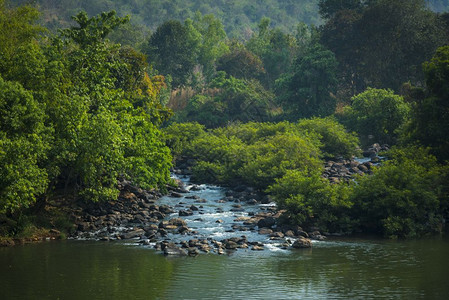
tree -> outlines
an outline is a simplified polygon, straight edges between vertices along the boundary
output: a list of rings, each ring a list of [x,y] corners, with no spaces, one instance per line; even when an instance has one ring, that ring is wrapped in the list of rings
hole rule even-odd
[[[449,159],[449,139],[447,133],[449,130],[449,87],[448,83],[449,79],[449,46],[445,46],[438,49],[432,59],[424,64],[424,71],[426,75],[427,90],[423,91],[424,96],[420,99],[414,99],[412,117],[411,123],[405,132],[404,141],[409,142],[417,140],[424,145],[431,147],[433,153],[442,161]]]
[[[291,74],[287,74],[278,80],[276,89],[281,95],[280,100],[292,118],[302,118],[314,116],[326,116],[332,114],[335,109],[336,102],[335,97],[331,94],[333,93],[337,82],[336,75],[337,62],[333,53],[319,44],[312,44],[304,54],[297,57]]]
[[[263,62],[264,68],[267,74],[266,83],[272,85],[276,79],[278,79],[281,74],[288,71],[294,59],[296,52],[296,45],[294,37],[281,31],[280,29],[270,29],[271,20],[268,18],[262,18],[258,26],[258,33],[254,35],[247,43],[247,48],[261,58]]]
[[[329,17],[325,25],[321,27],[322,35],[321,42],[334,52],[339,62],[342,87],[349,96],[359,93],[368,87],[381,88],[390,88],[397,92],[403,83],[409,81],[413,84],[422,84],[423,76],[421,69],[421,64],[430,58],[437,47],[444,44],[447,40],[443,24],[436,14],[427,9],[423,0],[401,0],[397,1],[378,0],[365,2],[363,5],[335,6],[331,13],[325,15]],[[354,1],[321,1],[322,5],[327,4],[351,3]]]
[[[31,206],[47,190],[48,178],[46,170],[41,165],[46,156],[49,146],[49,140],[44,123],[44,114],[41,105],[35,100],[30,92],[25,90],[19,83],[4,81],[0,76],[0,199],[0,213],[10,212]]]
[[[258,56],[246,49],[244,45],[236,41],[230,44],[230,52],[225,54],[218,59],[217,64],[217,71],[224,71],[229,75],[239,79],[263,79],[266,73],[261,60]]]
[[[198,54],[198,62],[202,67],[202,71],[208,81],[211,79],[215,72],[215,63],[218,58],[229,52],[229,48],[226,42],[227,36],[224,30],[223,24],[214,15],[210,14],[203,16],[200,12],[196,12],[192,25],[196,31],[200,34],[200,40],[198,46],[199,47]],[[186,24],[189,22],[186,19]]]
[[[344,108],[343,115],[343,122],[349,128],[355,131],[366,141],[369,135],[374,136],[375,141],[383,143],[396,143],[399,135],[399,129],[408,121],[410,110],[410,105],[405,102],[401,96],[394,94],[392,90],[373,89],[369,88],[364,92],[351,98],[352,105]]]
[[[361,229],[366,232],[380,233],[388,237],[414,237],[429,233],[435,233],[441,231],[442,220],[448,213],[447,181],[449,174],[447,166],[438,165],[435,157],[429,154],[428,149],[417,147],[411,147],[400,149],[395,149],[389,155],[389,159],[381,168],[375,169],[374,175],[356,179],[358,183],[354,188],[354,192],[351,198],[354,203],[353,216],[359,219]]]
[[[145,51],[150,60],[158,71],[165,75],[171,75],[173,79],[173,86],[176,87],[186,83],[189,76],[191,76],[196,62],[196,58],[198,49],[195,46],[194,40],[188,38],[189,34],[188,29],[178,21],[171,20],[165,22],[157,28],[157,29],[151,36],[149,40],[147,49]]]
[[[352,10],[362,8],[362,1],[360,0],[320,0],[318,4],[319,10],[320,15],[325,19],[330,19],[335,16],[338,12],[346,10]]]

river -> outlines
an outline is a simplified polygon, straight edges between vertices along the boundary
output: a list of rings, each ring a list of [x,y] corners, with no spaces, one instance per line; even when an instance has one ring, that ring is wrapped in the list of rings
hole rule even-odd
[[[195,257],[166,257],[153,249],[153,245],[142,245],[136,240],[104,242],[93,240],[77,240],[55,241],[0,249],[0,299],[369,299],[376,298],[399,299],[449,299],[449,287],[446,280],[449,268],[449,239],[440,237],[408,241],[394,241],[377,239],[343,238],[330,238],[324,241],[313,241],[313,249],[282,249],[273,241],[252,231],[237,232],[230,230],[235,223],[235,217],[244,217],[259,209],[269,209],[265,206],[242,206],[245,210],[229,212],[233,203],[218,203],[219,199],[223,196],[224,190],[217,187],[205,186],[192,193],[207,200],[196,214],[185,218],[190,228],[197,231],[198,238],[212,237],[218,239],[244,234],[248,239],[262,241],[266,246],[264,251],[253,251],[249,249],[241,249],[222,255],[212,253],[199,255]],[[189,207],[194,200],[163,197],[159,202],[173,205]],[[186,238],[180,235],[170,235],[166,238],[172,240]]]

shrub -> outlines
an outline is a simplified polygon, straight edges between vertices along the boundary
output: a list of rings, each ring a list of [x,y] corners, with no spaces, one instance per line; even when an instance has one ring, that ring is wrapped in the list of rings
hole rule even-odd
[[[383,143],[394,143],[397,141],[399,130],[409,118],[410,109],[410,105],[405,102],[401,96],[396,95],[390,90],[368,88],[365,92],[357,95],[352,98],[352,105],[345,108],[343,112],[342,119],[343,123],[366,139],[369,135],[373,135],[376,141]]]
[[[373,176],[362,177],[357,179],[358,184],[355,188],[352,197],[355,204],[353,214],[360,220],[361,230],[379,233],[389,237],[412,237],[441,230],[440,225],[442,218],[447,212],[448,195],[447,190],[448,166],[437,165],[435,157],[429,155],[427,149],[411,147],[403,149],[395,149],[389,153],[390,160],[385,163],[381,168],[376,169]]]

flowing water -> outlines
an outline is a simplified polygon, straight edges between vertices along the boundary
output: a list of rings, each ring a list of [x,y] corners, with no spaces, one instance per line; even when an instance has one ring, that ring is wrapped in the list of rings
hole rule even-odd
[[[391,299],[449,299],[448,273],[449,269],[449,238],[431,238],[412,241],[391,241],[376,239],[340,238],[314,242],[312,249],[283,250],[273,241],[252,231],[233,231],[231,226],[241,224],[234,219],[244,216],[268,207],[242,205],[245,211],[231,212],[232,203],[218,203],[225,191],[216,187],[205,186],[191,193],[207,200],[208,202],[194,205],[202,206],[193,216],[185,217],[189,227],[197,231],[198,238],[211,237],[218,240],[238,235],[246,235],[249,241],[262,241],[266,246],[264,251],[254,251],[243,249],[223,255],[211,254],[201,254],[195,257],[165,257],[150,246],[138,245],[138,240],[109,242],[91,241],[56,241],[0,249],[0,299],[370,299],[374,298]],[[160,202],[175,206],[189,207],[196,199],[163,197]],[[169,234],[168,239],[182,239],[187,237]]]

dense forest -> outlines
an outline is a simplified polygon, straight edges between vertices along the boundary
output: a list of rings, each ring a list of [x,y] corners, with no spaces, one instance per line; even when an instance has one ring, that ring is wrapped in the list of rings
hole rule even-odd
[[[246,0],[232,1],[191,0],[187,1],[173,0],[121,0],[117,1],[105,0],[88,1],[84,0],[62,0],[58,1],[50,0],[18,0],[13,2],[18,5],[29,4],[37,5],[42,14],[39,22],[47,28],[55,29],[68,26],[71,20],[71,16],[75,15],[81,10],[85,11],[90,15],[96,15],[106,11],[115,10],[120,17],[128,15],[132,18],[129,25],[133,31],[133,36],[145,35],[154,30],[165,21],[172,20],[183,21],[188,18],[193,18],[197,11],[204,15],[213,14],[221,21],[228,36],[234,38],[248,39],[256,29],[259,22],[264,16],[270,18],[273,26],[284,31],[291,31],[300,21],[310,25],[319,25],[323,23],[318,10],[318,0],[301,0],[297,1],[287,0],[268,0],[250,1]],[[436,12],[443,12],[449,10],[449,0],[426,0],[427,7]]]
[[[115,200],[118,195],[117,179],[126,179],[143,188],[164,190],[171,183],[170,170],[173,166],[188,163],[193,180],[231,186],[244,184],[268,195],[284,210],[284,222],[339,233],[375,233],[390,237],[413,237],[443,232],[449,213],[449,39],[449,15],[443,12],[448,5],[442,1],[404,0],[391,1],[381,0],[259,1],[255,4],[249,1],[209,1],[120,1],[120,7],[113,7],[111,1],[38,1],[29,5],[14,6],[4,0],[0,2],[0,236],[14,236],[33,226],[48,202]],[[357,165],[352,159],[373,144],[371,156],[381,149],[386,160],[379,165]],[[338,167],[341,171],[348,163],[354,176],[332,177],[329,170]]]

